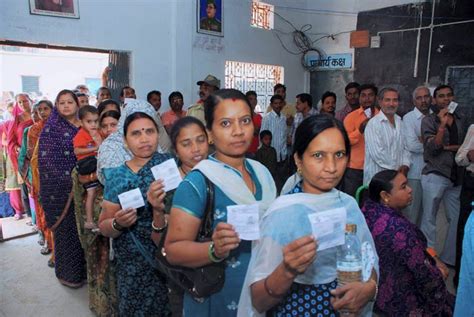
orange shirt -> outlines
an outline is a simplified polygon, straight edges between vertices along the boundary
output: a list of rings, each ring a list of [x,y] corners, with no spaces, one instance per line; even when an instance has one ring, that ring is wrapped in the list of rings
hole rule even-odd
[[[95,141],[94,141],[89,133],[85,130],[81,128],[76,135],[73,140],[73,144],[74,148],[86,148],[95,147],[96,145]],[[80,155],[76,155],[77,160],[80,160],[90,156],[96,156],[98,152],[91,152],[89,153]]]
[[[161,119],[163,124],[167,129],[171,129],[172,125],[179,119],[185,116],[186,116],[186,111],[182,110],[180,115],[177,115],[173,110],[169,110],[161,115]]]
[[[355,110],[348,114],[344,120],[344,126],[348,134],[351,146],[351,155],[348,167],[353,169],[364,170],[365,148],[365,140],[364,135],[360,133],[359,129],[360,125],[367,119],[366,113],[365,115],[364,110],[361,106],[359,109]],[[375,108],[375,114],[372,114],[372,117],[376,115],[379,111],[379,110]]]

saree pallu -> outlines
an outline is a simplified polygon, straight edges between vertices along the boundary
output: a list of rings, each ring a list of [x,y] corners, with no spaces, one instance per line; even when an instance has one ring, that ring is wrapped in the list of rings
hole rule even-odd
[[[40,179],[38,167],[38,141],[36,141],[36,144],[33,150],[30,161],[30,165],[32,178],[32,196],[35,204],[36,210],[36,223],[37,227],[43,234],[45,240],[49,249],[52,251],[54,250],[53,236],[51,230],[47,227],[45,217],[44,211],[39,199],[40,185]],[[32,127],[30,130],[29,135],[31,134]]]
[[[82,184],[79,183],[78,178],[77,171],[74,169],[72,174],[76,223],[81,244],[85,254],[87,273],[87,279],[89,298],[89,308],[98,316],[118,316],[117,307],[117,298],[115,274],[115,267],[113,262],[109,258],[109,238],[103,236],[90,230],[84,229],[84,224],[86,219],[85,204],[85,191]],[[98,186],[96,197],[94,205],[94,222],[98,223],[103,198],[102,187]]]
[[[75,165],[76,161],[72,140],[79,129],[60,116],[55,107],[44,127],[39,138],[38,161],[40,181],[40,200],[44,211],[46,223],[49,228],[55,225],[65,209],[72,186],[71,172]],[[53,233],[54,240],[55,268],[56,277],[66,286],[75,287],[80,287],[86,277],[84,253],[79,240],[74,213],[74,207],[71,203],[64,217]]]

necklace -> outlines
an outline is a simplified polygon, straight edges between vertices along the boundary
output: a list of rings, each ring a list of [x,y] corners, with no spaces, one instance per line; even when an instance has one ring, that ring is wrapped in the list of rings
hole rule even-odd
[[[185,171],[183,167],[183,166],[182,164],[179,168],[179,169],[182,173],[182,175],[183,173],[185,177],[189,172],[190,171]]]

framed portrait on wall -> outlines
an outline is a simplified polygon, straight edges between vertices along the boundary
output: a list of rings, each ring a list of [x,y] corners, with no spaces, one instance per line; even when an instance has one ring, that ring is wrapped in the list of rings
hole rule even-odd
[[[197,0],[197,32],[211,35],[220,36],[224,36],[223,23],[223,12],[224,14],[223,5],[223,0]]]
[[[52,16],[70,18],[74,18],[79,19],[79,13],[78,0],[29,0],[30,8],[30,14]]]

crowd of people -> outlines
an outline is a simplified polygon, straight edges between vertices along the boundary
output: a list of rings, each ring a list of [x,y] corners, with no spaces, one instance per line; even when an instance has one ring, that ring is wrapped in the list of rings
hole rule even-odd
[[[70,288],[88,287],[90,309],[99,316],[369,316],[374,312],[380,316],[466,316],[474,314],[470,301],[473,288],[472,207],[474,183],[474,129],[455,102],[454,90],[448,85],[440,85],[432,92],[422,85],[413,90],[413,109],[402,118],[397,115],[400,94],[396,89],[352,82],[345,87],[346,106],[336,112],[336,94],[328,90],[317,103],[309,93],[297,94],[294,106],[287,101],[286,87],[278,82],[264,114],[255,113],[259,98],[255,91],[241,92],[234,89],[220,89],[220,79],[209,75],[199,82],[199,100],[185,111],[182,92],[170,92],[168,99],[170,110],[160,114],[162,96],[159,90],[150,91],[144,100],[138,99],[132,86],[123,87],[118,100],[112,100],[108,87],[100,87],[95,97],[97,104],[90,105],[88,88],[81,84],[73,90],[60,90],[53,104],[50,100],[33,101],[25,92],[16,96],[11,120],[1,123],[3,192],[2,216],[9,216],[10,205],[17,220],[28,214],[39,235],[40,253],[51,256],[48,261],[60,283]],[[318,213],[343,209],[347,224],[357,225],[356,233],[373,262],[367,262],[367,276],[356,282],[338,284],[336,265],[337,247],[318,250],[321,242],[314,233],[309,219]],[[172,266],[197,268],[223,262],[225,275],[222,288],[205,298],[197,298],[177,285],[153,265],[158,253],[163,254]],[[229,211],[235,205],[245,208],[256,205],[258,210],[260,238],[253,241],[245,240],[228,220]],[[176,162],[182,180],[175,190],[167,190],[163,179],[155,179],[153,168],[171,159]],[[438,257],[436,217],[442,201],[449,226],[444,246]],[[213,185],[212,205],[212,237],[205,243],[196,238],[209,208],[209,182]],[[140,193],[133,202],[144,200],[140,207],[124,207],[124,195],[136,190]],[[446,284],[450,269],[455,272],[454,282],[458,296],[451,295]]]

